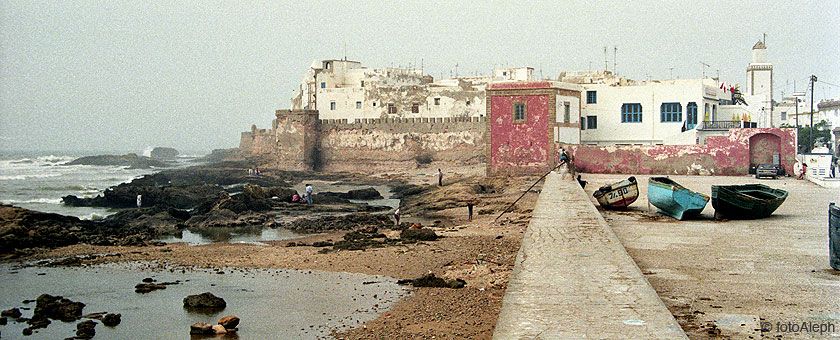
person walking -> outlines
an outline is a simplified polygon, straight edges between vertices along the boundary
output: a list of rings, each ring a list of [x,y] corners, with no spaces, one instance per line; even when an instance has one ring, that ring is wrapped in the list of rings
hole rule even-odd
[[[438,181],[439,179],[438,184],[440,186],[442,186],[442,181],[443,175],[441,170],[439,167],[438,172]]]
[[[310,184],[306,184],[305,190],[306,194],[307,204],[312,204],[312,192],[313,190],[311,185]]]
[[[137,193],[136,199],[136,203],[138,210],[141,210],[142,202],[142,195],[139,193]]]
[[[470,200],[467,202],[468,212],[468,221],[471,222],[473,218],[473,207],[475,203],[474,200]]]
[[[835,178],[835,172],[837,165],[837,160],[833,159],[832,160],[830,167],[830,178]]]

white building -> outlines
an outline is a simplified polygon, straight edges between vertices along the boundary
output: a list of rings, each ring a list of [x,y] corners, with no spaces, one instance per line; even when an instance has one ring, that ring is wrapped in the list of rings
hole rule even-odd
[[[599,84],[583,84],[581,119],[585,123],[581,128],[581,138],[584,144],[604,145],[617,144],[693,144],[697,143],[696,129],[706,121],[716,122],[723,121],[730,123],[743,117],[733,117],[733,109],[720,110],[722,106],[731,107],[731,93],[719,87],[718,81],[711,79],[686,79],[643,82],[638,83],[627,81],[630,85],[620,86],[614,85],[622,81],[609,81]]]
[[[432,76],[423,74],[422,70],[389,68],[371,69],[362,67],[360,62],[344,60],[325,60],[319,63],[315,60],[301,81],[301,85],[291,99],[292,109],[311,109],[318,110],[320,119],[353,119],[398,117],[405,118],[428,117],[476,117],[485,115],[485,88],[487,84],[496,81],[526,81],[533,80],[533,69],[528,67],[500,69],[494,70],[494,77],[463,77],[434,81]]]

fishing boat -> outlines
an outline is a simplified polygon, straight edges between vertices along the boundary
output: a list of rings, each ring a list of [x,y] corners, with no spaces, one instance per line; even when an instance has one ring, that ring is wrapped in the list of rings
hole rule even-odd
[[[625,180],[601,187],[592,194],[596,198],[600,205],[606,208],[624,208],[636,201],[639,195],[638,186],[635,177],[632,176]]]
[[[723,218],[734,219],[754,219],[767,217],[773,213],[784,201],[788,195],[787,191],[772,188],[765,185],[757,184],[749,184],[747,185],[712,186],[712,204],[715,209],[715,218],[719,219]]]
[[[707,204],[710,198],[706,195],[688,189],[667,177],[653,177],[649,179],[648,188],[648,200],[653,206],[657,207],[660,213],[674,218],[680,220],[692,218],[696,218],[700,214]]]

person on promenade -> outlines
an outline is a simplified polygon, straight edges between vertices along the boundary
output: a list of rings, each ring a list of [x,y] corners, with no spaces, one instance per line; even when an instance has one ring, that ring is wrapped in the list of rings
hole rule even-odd
[[[306,184],[305,190],[306,192],[306,196],[307,204],[312,204],[312,192],[313,190],[311,185],[310,184]]]

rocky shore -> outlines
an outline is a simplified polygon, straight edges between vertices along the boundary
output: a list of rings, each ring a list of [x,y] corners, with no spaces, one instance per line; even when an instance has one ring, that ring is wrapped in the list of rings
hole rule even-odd
[[[351,174],[308,174],[264,170],[263,176],[248,176],[248,164],[244,162],[225,162],[212,165],[162,171],[113,188],[98,198],[78,199],[77,203],[115,207],[133,206],[137,191],[152,205],[143,209],[129,208],[101,220],[88,221],[52,214],[44,214],[7,206],[0,207],[0,248],[8,259],[44,259],[70,257],[67,265],[121,261],[153,261],[183,266],[254,268],[280,268],[335,271],[385,275],[410,280],[427,277],[416,282],[434,282],[433,287],[418,283],[410,297],[398,303],[392,311],[365,325],[336,335],[345,339],[391,338],[455,338],[490,339],[518,247],[538,191],[531,192],[498,222],[493,219],[530,185],[529,179],[485,179],[472,168],[452,170],[441,187],[437,185],[432,169],[417,169],[409,173],[382,173],[363,176]],[[289,203],[286,196],[294,193],[292,185],[303,179],[374,185],[388,184],[401,202],[404,217],[418,216],[434,223],[394,225],[390,208],[353,203],[348,200],[377,197],[368,189],[352,193],[316,193],[314,205]],[[298,240],[267,242],[269,246],[218,243],[193,247],[182,244],[164,244],[150,241],[159,235],[174,234],[186,229],[235,228],[285,228],[312,234]],[[476,201],[474,220],[467,221],[466,200]]]

